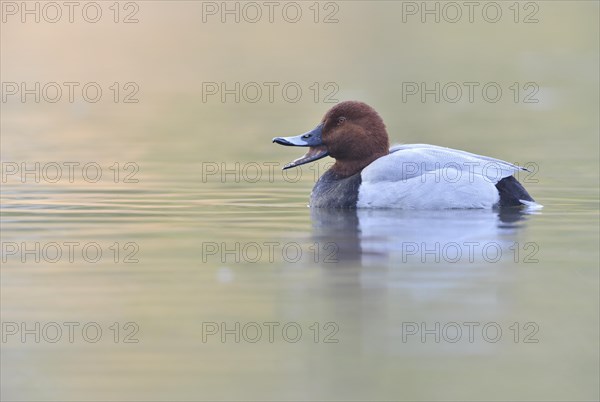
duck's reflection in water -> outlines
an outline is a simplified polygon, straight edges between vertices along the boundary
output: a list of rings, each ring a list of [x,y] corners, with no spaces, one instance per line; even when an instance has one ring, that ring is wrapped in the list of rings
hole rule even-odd
[[[353,336],[365,355],[382,355],[409,358],[478,355],[493,355],[496,344],[479,340],[471,344],[464,335],[459,343],[442,342],[436,344],[430,335],[424,343],[421,335],[405,342],[405,323],[433,328],[444,328],[447,323],[476,323],[480,330],[487,322],[514,322],[513,306],[519,265],[514,263],[515,247],[520,248],[519,260],[523,260],[524,225],[528,213],[517,210],[342,210],[311,209],[314,239],[322,244],[330,242],[337,246],[337,263],[321,262],[323,303],[319,305],[319,313],[338,323],[348,337]]]
[[[313,236],[321,245],[334,243],[336,251],[335,257],[338,262],[354,262],[364,265],[369,265],[394,261],[400,263],[460,263],[495,262],[508,258],[518,252],[514,247],[521,247],[517,242],[518,229],[525,223],[528,212],[516,209],[484,210],[405,210],[386,209],[355,210],[312,208]]]

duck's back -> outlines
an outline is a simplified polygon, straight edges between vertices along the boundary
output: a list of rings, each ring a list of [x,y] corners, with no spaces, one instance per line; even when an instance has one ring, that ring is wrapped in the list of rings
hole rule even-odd
[[[393,147],[389,154],[376,160],[361,172],[361,183],[356,206],[360,208],[442,209],[465,208],[491,208],[496,206],[521,205],[534,204],[534,200],[512,175],[517,171],[526,169],[504,161],[463,151],[426,144],[410,144]]]

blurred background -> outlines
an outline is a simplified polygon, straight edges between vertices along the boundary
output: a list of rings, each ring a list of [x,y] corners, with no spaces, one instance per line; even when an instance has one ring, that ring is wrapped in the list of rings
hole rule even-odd
[[[334,1],[330,2],[237,2],[159,1],[48,3],[3,1],[0,37],[2,202],[1,343],[2,400],[583,400],[599,399],[599,257],[598,253],[599,141],[599,4],[591,1],[447,2]],[[280,168],[303,152],[270,143],[273,136],[297,135],[314,127],[329,108],[343,100],[362,100],[383,116],[392,143],[430,143],[475,152],[528,166],[533,172],[517,177],[544,208],[538,213],[504,215],[491,211],[408,212],[404,211],[311,211],[307,206],[310,190],[331,159],[282,173]],[[463,258],[455,258],[447,246],[457,244]],[[469,257],[466,242],[476,243],[474,255]]]

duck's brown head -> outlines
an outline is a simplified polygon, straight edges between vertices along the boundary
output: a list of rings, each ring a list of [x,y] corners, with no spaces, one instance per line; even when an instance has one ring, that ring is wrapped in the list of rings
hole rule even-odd
[[[272,140],[280,145],[309,147],[309,151],[304,156],[285,165],[283,169],[295,167],[329,156],[337,159],[332,169],[335,173],[343,177],[347,177],[359,172],[376,159],[389,153],[389,140],[383,120],[373,108],[364,103],[356,101],[346,101],[336,105],[327,112],[318,126],[309,132],[293,137],[277,137]]]

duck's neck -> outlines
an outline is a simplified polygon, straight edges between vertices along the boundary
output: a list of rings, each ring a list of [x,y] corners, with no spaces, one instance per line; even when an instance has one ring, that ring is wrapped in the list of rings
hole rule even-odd
[[[384,153],[372,155],[363,159],[359,160],[351,160],[337,159],[334,165],[332,166],[331,171],[341,178],[349,177],[361,172],[363,169],[377,159],[388,154],[388,152]]]

